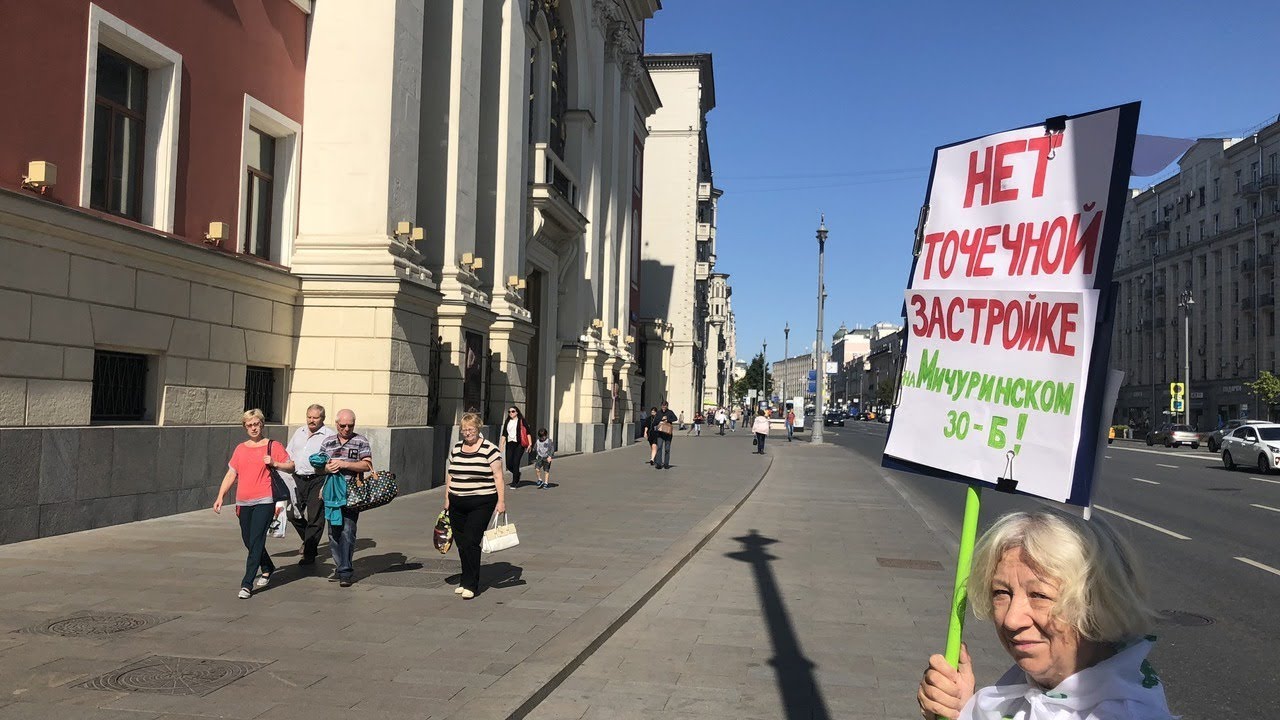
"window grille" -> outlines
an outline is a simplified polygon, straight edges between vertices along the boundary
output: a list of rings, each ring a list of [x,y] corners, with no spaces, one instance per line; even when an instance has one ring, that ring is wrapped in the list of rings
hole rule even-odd
[[[144,420],[146,413],[146,384],[148,357],[144,355],[95,350],[91,406],[91,421],[99,422]]]
[[[246,369],[244,410],[248,410],[256,408],[262,411],[268,422],[278,422],[275,400],[275,381],[276,373],[275,369],[267,367],[248,366]]]

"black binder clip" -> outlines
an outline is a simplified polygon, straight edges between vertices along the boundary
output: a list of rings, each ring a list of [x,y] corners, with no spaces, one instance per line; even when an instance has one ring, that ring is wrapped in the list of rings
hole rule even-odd
[[[918,258],[921,253],[924,240],[924,231],[929,212],[929,204],[924,204],[920,209],[918,218],[918,222],[915,234],[915,241],[913,249],[913,256]]]
[[[1014,459],[1016,454],[1011,450],[1006,452],[1006,467],[1001,477],[997,478],[996,483],[996,490],[1003,492],[1012,493],[1016,492],[1017,481],[1014,478]]]

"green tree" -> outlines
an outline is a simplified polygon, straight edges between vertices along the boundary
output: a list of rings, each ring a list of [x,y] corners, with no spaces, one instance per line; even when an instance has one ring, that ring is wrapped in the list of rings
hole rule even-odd
[[[1271,410],[1272,406],[1280,396],[1280,378],[1278,378],[1269,371],[1263,370],[1256,380],[1244,384],[1257,394],[1267,413],[1267,419],[1270,420],[1272,415]]]
[[[744,377],[734,383],[732,389],[732,393],[735,398],[745,398],[750,389],[762,390],[761,373],[766,371],[763,353],[758,353],[752,360],[747,369]],[[777,389],[771,372],[768,373],[769,389],[771,393]]]
[[[883,380],[878,385],[876,389],[876,403],[882,407],[888,407],[893,404],[896,387],[895,380]]]

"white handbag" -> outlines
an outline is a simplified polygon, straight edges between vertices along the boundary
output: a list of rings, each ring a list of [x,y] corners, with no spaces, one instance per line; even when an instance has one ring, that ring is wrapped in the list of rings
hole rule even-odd
[[[495,513],[489,525],[488,529],[484,532],[481,544],[481,550],[485,553],[493,553],[519,545],[519,541],[515,524],[507,521],[507,513],[502,513]]]

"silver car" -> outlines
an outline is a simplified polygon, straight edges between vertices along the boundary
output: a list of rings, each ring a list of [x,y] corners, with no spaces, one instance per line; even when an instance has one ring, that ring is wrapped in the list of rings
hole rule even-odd
[[[1220,451],[1223,437],[1230,434],[1236,429],[1244,425],[1250,424],[1254,425],[1269,424],[1265,421],[1255,420],[1236,419],[1227,421],[1223,428],[1221,428],[1210,434],[1207,440],[1207,446],[1209,451],[1216,454]]]
[[[1280,424],[1268,423],[1243,425],[1222,438],[1222,462],[1229,471],[1239,467],[1255,467],[1260,474],[1266,474],[1280,467]]]
[[[1151,446],[1159,443],[1171,448],[1183,445],[1189,445],[1194,449],[1199,447],[1200,441],[1198,433],[1188,425],[1180,424],[1174,425],[1166,424],[1158,430],[1148,432],[1146,436],[1146,445]]]

